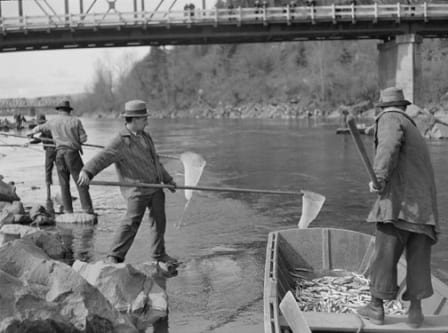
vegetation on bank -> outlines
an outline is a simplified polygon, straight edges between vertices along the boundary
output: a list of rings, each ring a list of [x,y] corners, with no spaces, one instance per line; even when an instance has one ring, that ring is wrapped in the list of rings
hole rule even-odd
[[[302,113],[312,110],[332,110],[341,105],[350,105],[365,101],[376,101],[378,94],[378,60],[377,41],[309,41],[283,43],[212,45],[165,47],[152,47],[146,56],[129,70],[118,75],[112,68],[98,64],[95,80],[91,88],[78,103],[77,109],[90,113],[99,113],[105,116],[117,116],[126,100],[137,98],[147,101],[155,116],[166,117],[189,116],[215,116],[218,111],[224,116],[229,113],[221,110],[230,109],[234,111],[240,108],[252,110],[250,116],[258,116],[253,112],[253,105],[282,105],[296,113]],[[425,103],[435,102],[448,91],[448,69],[446,65],[448,54],[448,44],[446,40],[424,40],[422,47],[422,96]]]
[[[85,96],[79,101],[77,109],[90,113],[99,113],[105,116],[117,116],[126,100],[137,98],[146,100],[157,117],[178,117],[185,116],[210,117],[245,114],[249,117],[266,116],[263,106],[283,106],[282,114],[300,115],[315,110],[330,111],[341,105],[351,105],[367,101],[376,101],[378,94],[378,41],[366,41],[313,41],[255,44],[200,45],[194,46],[152,47],[146,56],[127,71],[115,67],[98,64],[94,83]],[[448,43],[444,40],[428,40],[423,41],[422,50],[423,101],[427,103],[437,100],[448,91],[448,70],[447,63]],[[254,7],[255,0],[232,0],[232,6]],[[315,0],[317,5],[352,3],[347,0]],[[397,3],[397,0],[357,0],[357,4],[386,3]],[[268,4],[278,6],[284,5],[290,1],[272,0]],[[219,0],[216,6],[226,8],[231,2]],[[297,5],[305,5],[306,1],[296,0]],[[412,4],[424,1],[412,0]],[[408,0],[398,1],[407,4]],[[245,113],[240,110],[250,110]]]

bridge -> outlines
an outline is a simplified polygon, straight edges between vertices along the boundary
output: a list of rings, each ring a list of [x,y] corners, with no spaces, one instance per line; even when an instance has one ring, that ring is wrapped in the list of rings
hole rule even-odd
[[[30,50],[149,45],[176,45],[222,43],[272,42],[310,40],[367,39],[376,39],[387,40],[398,35],[409,34],[416,34],[425,38],[435,38],[448,37],[448,4],[425,3],[412,5],[405,5],[398,3],[390,5],[348,5],[281,7],[192,9],[184,10],[145,10],[145,1],[141,1],[140,7],[136,0],[120,0],[92,1],[86,11],[82,0],[77,8],[65,0],[65,6],[53,6],[46,0],[29,0],[25,3],[21,0],[0,2],[0,52]],[[26,12],[26,5],[35,7]]]
[[[174,0],[168,8],[160,10],[163,0],[154,8],[147,10],[152,0],[91,0],[88,4],[83,0],[76,1],[26,0],[0,1],[0,52],[28,51],[37,50],[150,45],[154,46],[224,43],[278,42],[285,41],[361,39],[379,39],[380,87],[395,85],[401,86],[409,100],[418,102],[421,73],[419,54],[422,38],[448,38],[448,3],[393,4],[347,5],[269,6],[206,9],[204,0],[202,8],[195,9],[173,10]]]

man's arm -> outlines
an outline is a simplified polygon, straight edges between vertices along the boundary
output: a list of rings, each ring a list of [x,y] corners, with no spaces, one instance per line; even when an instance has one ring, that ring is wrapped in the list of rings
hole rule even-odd
[[[400,119],[399,120],[400,115],[399,115],[389,113],[384,115],[379,119],[377,131],[378,144],[376,150],[373,167],[376,175],[379,182],[383,182],[387,183],[392,173],[395,169],[397,165],[399,157],[399,153],[404,139],[404,134]]]
[[[78,118],[78,133],[80,140],[81,143],[83,143],[87,142],[87,134],[83,126],[81,121]]]
[[[78,180],[78,184],[82,186],[88,185],[93,177],[113,163],[117,162],[121,157],[121,141],[120,137],[118,137],[115,139],[101,151],[93,157],[85,164],[80,173]]]
[[[31,136],[38,133],[45,131],[50,131],[50,128],[49,128],[47,123],[43,123],[45,124],[38,125],[34,127],[28,135],[29,136]]]

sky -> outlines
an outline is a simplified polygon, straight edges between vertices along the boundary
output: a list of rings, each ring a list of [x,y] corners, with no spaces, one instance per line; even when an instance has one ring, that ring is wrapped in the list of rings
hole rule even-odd
[[[94,75],[99,62],[117,72],[128,69],[134,62],[143,58],[149,51],[149,46],[139,46],[137,47],[103,48],[87,49],[52,50],[0,53],[0,98],[15,98],[22,97],[29,98],[54,95],[65,95],[86,92],[93,83]],[[17,1],[0,0],[2,5],[2,13],[4,17],[17,15]],[[42,11],[36,6],[36,1],[24,0],[24,10],[26,15],[36,14],[42,16]],[[176,1],[173,9],[182,10],[185,3],[195,3],[198,9],[202,7],[202,0]],[[56,7],[65,1],[59,0],[46,0],[57,13],[63,13],[63,9]],[[150,10],[158,5],[160,1],[152,0],[145,0],[145,9]],[[99,11],[104,10],[101,6],[107,5],[107,0],[97,0],[93,8]],[[119,5],[132,4],[132,0],[116,0],[118,9],[123,10]],[[165,9],[172,4],[174,0],[164,0],[159,10]],[[94,0],[84,0],[84,11]],[[209,9],[214,6],[214,1],[206,0],[206,5]],[[70,3],[79,6],[79,1],[70,1]],[[42,5],[46,2],[39,1]]]

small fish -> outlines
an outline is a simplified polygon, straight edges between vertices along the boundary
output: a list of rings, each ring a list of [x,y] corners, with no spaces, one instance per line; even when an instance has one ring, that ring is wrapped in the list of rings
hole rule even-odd
[[[291,273],[292,276],[297,275],[299,276],[296,281],[295,295],[301,311],[311,311],[341,313],[354,313],[355,309],[364,305],[370,302],[370,295],[369,280],[362,275],[351,272],[347,272],[347,276],[323,276],[310,280],[308,280],[299,274]],[[384,302],[386,315],[402,315],[406,313],[403,304],[397,300]]]

